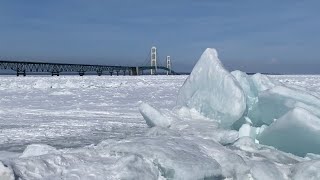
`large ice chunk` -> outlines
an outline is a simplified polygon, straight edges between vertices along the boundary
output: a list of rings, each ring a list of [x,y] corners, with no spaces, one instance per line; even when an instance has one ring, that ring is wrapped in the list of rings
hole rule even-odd
[[[231,73],[236,79],[239,83],[245,94],[247,98],[246,97],[247,102],[247,106],[249,106],[254,103],[258,93],[255,89],[254,85],[250,77],[245,73],[241,71],[237,70],[236,71],[232,71]]]
[[[23,179],[48,179],[52,180],[65,179],[105,179],[109,180],[118,179],[158,179],[159,176],[158,169],[154,167],[153,163],[140,156],[132,154],[119,156],[100,155],[100,153],[93,151],[89,151],[84,149],[83,152],[77,152],[57,154],[48,154],[39,156],[17,159],[11,163],[17,177]]]
[[[254,116],[251,115],[256,113],[255,112],[251,113],[252,109],[257,110],[253,108],[255,107],[255,106],[259,100],[258,95],[259,97],[259,93],[265,91],[274,87],[278,85],[281,85],[281,83],[274,80],[273,80],[266,75],[265,75],[258,73],[251,76],[250,76],[243,72],[237,70],[230,73],[236,78],[237,82],[238,81],[246,96],[247,109],[246,110],[243,117],[236,122],[233,124],[233,128],[238,130],[241,126],[241,125],[245,123],[245,119],[244,116],[247,116],[247,114],[251,114],[250,119],[251,117],[252,125],[255,126],[260,126],[265,123],[261,122],[261,118],[257,118],[253,115]]]
[[[257,73],[251,76],[251,80],[255,88],[255,91],[258,92],[264,91],[268,89],[270,89],[278,85],[281,85],[281,83],[277,81],[271,79],[266,75],[264,75],[260,73]]]
[[[311,112],[320,117],[320,99],[308,93],[308,92],[283,86],[277,86],[266,91],[262,91],[259,95],[259,100],[254,106],[251,111],[248,112],[248,116],[253,120],[255,126],[259,126],[263,124],[270,125],[274,120],[279,118],[290,110],[296,107],[300,107],[306,109]]]
[[[14,176],[12,169],[9,168],[4,166],[0,160],[0,179],[3,180],[13,180],[15,179]]]
[[[38,156],[50,153],[52,153],[59,152],[53,147],[48,145],[42,144],[30,144],[32,145],[28,145],[21,156],[19,156],[23,158],[25,157]]]
[[[251,167],[250,171],[253,177],[253,179],[260,180],[285,180],[287,175],[283,172],[279,170],[281,169],[277,167],[276,163],[271,162],[273,161],[265,160],[253,160],[248,163]]]
[[[179,91],[177,102],[177,106],[186,106],[190,108],[194,108],[205,116],[213,119],[220,120],[222,126],[227,127],[231,126],[236,121],[241,118],[246,108],[246,101],[244,93],[239,84],[229,72],[225,69],[220,61],[216,50],[208,48],[202,55],[193,69],[191,73]]]
[[[139,108],[141,114],[144,118],[148,126],[151,127],[157,126],[164,127],[169,127],[171,123],[169,119],[166,117],[160,112],[148,104],[144,103],[142,103]]]
[[[300,108],[295,108],[290,111],[280,118],[273,123],[267,128],[262,132],[259,138],[260,143],[273,146],[283,151],[292,153],[303,157],[307,153],[315,153],[320,154],[320,119],[316,116],[310,112],[304,109]]]
[[[254,139],[250,137],[240,137],[230,148],[232,149],[247,160],[258,160],[256,159],[272,161],[279,164],[288,165],[297,163],[304,160],[303,158],[294,155],[290,153],[286,153],[276,149],[274,147],[255,143]],[[233,148],[240,148],[238,149],[242,151],[237,151]]]
[[[291,175],[293,180],[319,180],[320,178],[320,170],[319,172],[320,166],[320,161],[318,160],[311,160],[313,161],[308,161],[300,163],[294,166],[293,167],[291,170],[292,171],[292,175]]]
[[[199,147],[195,141],[189,140],[179,137],[167,137],[163,138],[159,137],[143,137],[120,142],[112,145],[111,152],[113,152],[117,155],[126,154],[135,154],[140,156],[152,162],[154,166],[158,169],[163,177],[167,179],[222,179],[222,172],[220,164],[215,160],[211,158]],[[217,142],[216,145],[221,146]]]
[[[236,79],[239,83],[245,94],[247,98],[247,108],[251,108],[252,104],[256,102],[259,92],[264,91],[268,89],[270,89],[278,85],[281,85],[281,83],[271,79],[266,75],[265,75],[258,73],[251,76],[248,75],[244,72],[237,70],[236,71],[232,71],[231,73]]]
[[[193,136],[200,137],[204,139],[209,139],[224,145],[229,144],[234,142],[238,139],[239,135],[238,131],[232,130],[228,130],[220,128],[218,128],[216,124],[211,121],[207,120],[180,120],[182,121],[177,121],[173,122],[170,128],[179,132],[183,135],[188,136]]]

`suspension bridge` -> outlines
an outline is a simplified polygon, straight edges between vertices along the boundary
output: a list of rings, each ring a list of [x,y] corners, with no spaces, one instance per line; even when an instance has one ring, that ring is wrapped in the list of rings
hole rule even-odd
[[[42,73],[49,73],[53,76],[58,76],[62,73],[76,73],[83,77],[87,73],[91,73],[93,72],[100,76],[104,74],[115,75],[119,76],[120,75],[141,75],[146,73],[144,72],[148,72],[152,75],[156,75],[161,71],[168,75],[175,75],[179,74],[172,70],[171,65],[171,61],[170,56],[166,56],[165,66],[159,65],[157,59],[158,59],[157,48],[152,46],[150,53],[149,65],[135,66],[119,66],[101,65],[79,64],[54,63],[40,62],[18,61],[10,61],[0,60],[0,69],[6,70],[10,70],[15,71],[17,76],[21,75],[26,76],[27,74]]]

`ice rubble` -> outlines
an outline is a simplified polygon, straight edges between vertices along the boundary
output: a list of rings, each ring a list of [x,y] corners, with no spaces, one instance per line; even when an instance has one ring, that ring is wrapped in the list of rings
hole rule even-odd
[[[195,121],[193,117],[186,121],[181,115],[172,122],[169,128],[173,130],[177,130],[184,135],[194,135],[201,138],[213,140],[223,145],[232,144],[237,138],[241,139],[247,137],[253,141],[253,144],[256,142],[273,146],[281,150],[303,156],[308,153],[320,153],[320,142],[318,137],[320,134],[320,99],[309,93],[297,88],[287,87],[279,82],[275,81],[264,75],[260,74],[249,76],[240,71],[235,71],[231,72],[237,82],[228,79],[230,75],[223,67],[217,57],[216,51],[208,48],[201,57],[197,64],[179,92],[177,103],[178,107],[189,108],[189,112],[184,110],[189,117],[191,116],[190,111],[195,110],[207,118],[211,119],[213,124],[211,126],[202,118]],[[284,164],[293,164],[304,160],[302,160],[292,155],[284,155],[275,150],[266,146],[259,145],[259,148],[264,148],[272,152],[267,156],[265,160],[256,162],[251,159],[248,163],[251,168],[251,176],[257,179],[278,179],[281,177],[287,179],[290,173],[287,167],[277,167],[274,163],[282,162],[286,159]],[[243,92],[245,101],[245,105],[241,104],[241,115],[237,117],[226,113],[228,115],[221,115],[221,107],[229,110],[234,109],[238,110],[240,100],[233,97],[237,92]],[[231,135],[222,133],[217,122],[223,127],[227,128],[233,123],[233,128],[238,126],[239,133],[225,143],[222,139],[227,140]],[[233,86],[225,89],[221,84],[226,84],[224,83],[229,80]],[[251,143],[250,148],[257,149],[257,145],[253,147]],[[272,157],[277,154],[281,156],[277,158]],[[271,172],[265,172],[266,167]],[[231,130],[223,130],[226,132],[231,132]],[[234,88],[236,93],[231,92]],[[238,90],[238,86],[242,87]],[[300,147],[296,147],[298,143]],[[219,136],[223,138],[216,138]]]
[[[260,92],[258,97],[259,101],[254,105],[253,105],[252,109],[248,114],[249,117],[264,124],[270,125],[274,120],[279,118],[292,109],[296,107],[300,107],[305,109],[319,116],[320,116],[320,99],[314,96],[307,92],[283,86],[276,86],[272,88],[261,92]]]
[[[293,153],[302,156],[306,155],[308,153],[315,153],[320,154],[320,142],[319,138],[320,134],[320,119],[316,116],[310,112],[304,109],[297,107],[290,111],[280,118],[273,123],[267,128],[262,132],[259,138],[260,143],[270,145],[284,151]]]

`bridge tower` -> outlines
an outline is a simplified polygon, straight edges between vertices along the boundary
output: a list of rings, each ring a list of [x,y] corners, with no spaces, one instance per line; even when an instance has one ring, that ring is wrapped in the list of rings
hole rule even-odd
[[[156,47],[153,46],[151,49],[151,67],[154,67],[154,69],[151,69],[151,75],[155,75],[157,70],[157,51]]]
[[[171,67],[172,69],[171,65],[171,61],[170,56],[167,56],[166,59],[166,66],[169,70],[168,72],[167,70],[167,75],[171,74]]]

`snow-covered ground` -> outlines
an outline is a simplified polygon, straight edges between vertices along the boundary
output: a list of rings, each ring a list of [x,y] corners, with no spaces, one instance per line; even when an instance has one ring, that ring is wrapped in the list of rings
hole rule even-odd
[[[86,76],[82,77],[78,76],[62,76],[58,77],[44,76],[43,77],[37,76],[17,77],[13,76],[0,76],[0,151],[23,151],[28,144],[39,143],[51,145],[58,148],[73,147],[79,147],[92,144],[96,144],[105,139],[122,139],[128,136],[139,136],[146,131],[146,124],[139,112],[138,107],[141,101],[150,103],[160,108],[171,108],[175,105],[176,93],[187,76],[100,76]]]
[[[0,76],[0,151],[10,151],[19,152],[23,151],[28,144],[41,143],[51,145],[58,148],[73,147],[79,147],[98,143],[103,140],[111,138],[116,139],[122,139],[128,136],[138,136],[142,134],[146,131],[147,126],[139,112],[138,107],[141,102],[147,102],[160,109],[171,109],[175,104],[178,91],[185,80],[188,76],[104,76],[100,77],[96,76],[62,76],[58,77],[44,76],[29,76],[25,77],[7,76]],[[289,86],[304,88],[316,94],[320,97],[320,75],[273,75],[271,77]]]
[[[293,179],[297,180],[312,179],[320,179],[320,97],[320,75],[298,75],[266,76],[259,74],[248,76],[241,71],[227,72],[221,63],[215,49],[207,49],[201,57],[190,76],[104,76],[100,77],[96,76],[26,77],[0,76],[0,179],[8,180],[15,179],[141,179],[235,179],[246,180]]]

